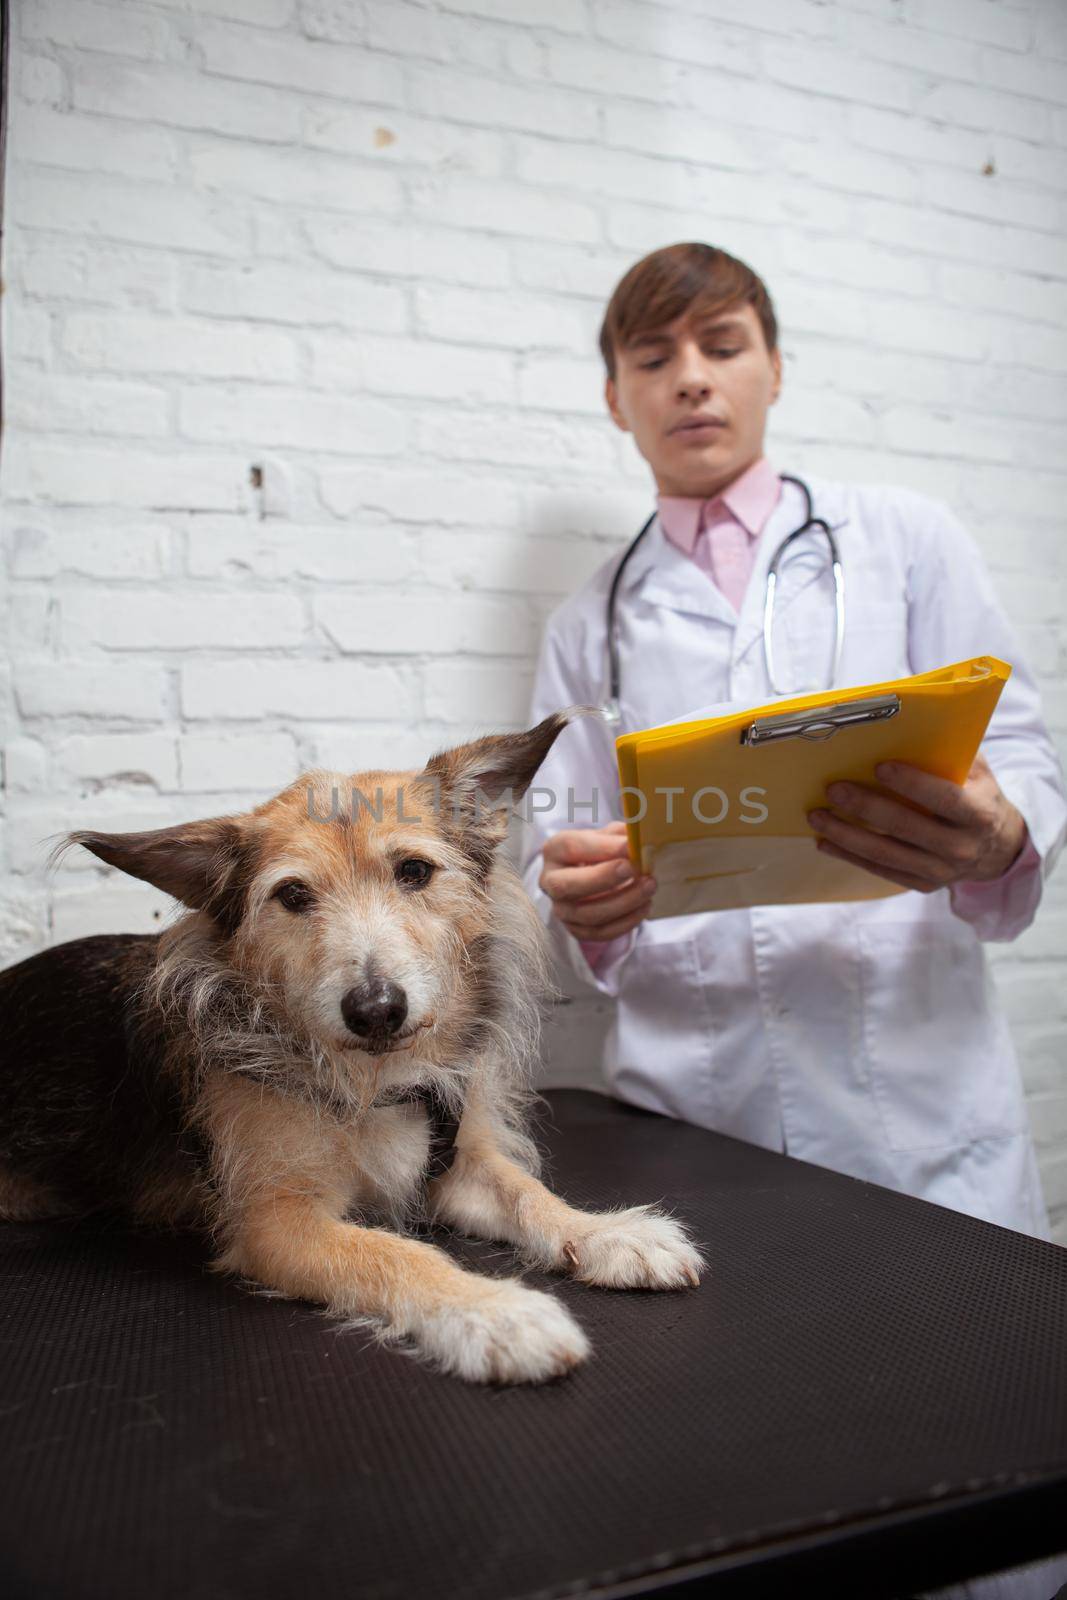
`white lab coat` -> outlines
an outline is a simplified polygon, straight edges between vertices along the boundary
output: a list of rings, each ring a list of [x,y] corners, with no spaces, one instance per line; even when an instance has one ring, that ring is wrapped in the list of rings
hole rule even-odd
[[[526,885],[561,952],[585,980],[617,1001],[603,1064],[606,1087],[626,1101],[951,1207],[1029,1234],[1049,1237],[1017,1060],[982,944],[1012,939],[1029,925],[1067,829],[1063,773],[1041,717],[1036,689],[977,547],[946,507],[916,492],[809,480],[816,512],[835,526],[846,583],[846,633],[837,683],[858,685],[933,669],[981,653],[995,654],[1014,666],[981,748],[1001,786],[1027,822],[1042,867],[1012,882],[860,902],[760,907],[646,921],[594,972],[537,885],[544,840],[561,827],[601,825],[621,815],[613,735],[702,713],[726,700],[756,705],[773,699],[761,644],[765,575],[772,551],[803,519],[802,495],[788,483],[762,534],[739,616],[697,565],[668,541],[656,520],[625,569],[619,596],[622,720],[616,731],[598,718],[580,718],[565,728],[533,782],[534,820],[525,827],[522,862]],[[557,708],[606,698],[605,602],[617,554],[548,618],[532,701],[530,725]],[[823,536],[809,533],[782,560],[776,612],[776,676],[788,689],[826,685],[833,645],[833,588]],[[597,816],[588,809],[593,789],[600,791]]]

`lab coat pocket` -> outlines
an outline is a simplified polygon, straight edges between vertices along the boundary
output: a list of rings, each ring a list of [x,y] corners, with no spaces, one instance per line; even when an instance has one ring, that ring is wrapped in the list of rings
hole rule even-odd
[[[888,594],[877,598],[867,595],[853,605],[851,617],[846,610],[846,626],[839,681],[850,685],[908,676],[911,671],[909,652],[909,609],[904,597]]]
[[[910,672],[908,652],[908,608],[905,598],[892,595],[877,597],[867,594],[857,597],[846,589],[843,649],[836,684],[852,686],[904,676]],[[785,612],[782,619],[794,681],[805,681],[821,688],[829,682],[835,638],[833,594],[822,584],[814,584]]]
[[[1010,1135],[1026,1128],[1026,1114],[1010,1035],[982,948],[969,930],[885,920],[857,928],[862,988],[863,1040],[872,1092],[890,1148],[904,1150],[963,1145],[980,1138]]]
[[[607,1074],[618,1096],[669,1116],[695,1121],[710,1097],[712,1034],[710,1007],[693,933],[679,933],[677,924],[694,919],[672,919],[671,937],[655,937],[668,924],[645,924],[622,977],[612,1045],[608,1053]]]

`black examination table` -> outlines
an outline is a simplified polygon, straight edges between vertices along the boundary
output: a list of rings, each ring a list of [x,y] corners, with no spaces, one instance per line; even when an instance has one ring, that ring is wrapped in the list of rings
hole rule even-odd
[[[549,1181],[569,1200],[589,1209],[660,1200],[705,1244],[710,1266],[699,1289],[672,1293],[606,1291],[532,1272],[525,1281],[560,1295],[591,1335],[594,1357],[569,1377],[544,1387],[478,1388],[440,1375],[358,1332],[339,1335],[310,1306],[251,1294],[207,1271],[200,1242],[129,1232],[116,1220],[0,1226],[0,1594],[11,1600],[538,1600],[567,1595],[901,1596],[1067,1549],[1067,1250],[580,1090],[557,1090],[539,1127]],[[438,1235],[432,1236],[476,1269],[500,1275],[515,1268],[508,1248]]]

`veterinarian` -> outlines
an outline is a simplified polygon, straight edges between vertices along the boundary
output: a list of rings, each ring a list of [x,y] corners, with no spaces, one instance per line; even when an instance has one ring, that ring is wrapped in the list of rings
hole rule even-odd
[[[982,946],[1014,939],[1031,923],[1067,829],[1063,774],[1042,718],[1039,694],[974,541],[945,506],[913,491],[804,478],[817,515],[833,529],[845,581],[845,627],[834,672],[836,597],[827,538],[814,528],[779,555],[773,636],[776,689],[769,674],[763,627],[767,566],[786,536],[805,521],[803,485],[785,481],[763,452],[766,416],[782,385],[774,307],[761,280],[741,262],[704,244],[678,244],[641,259],[616,286],[601,327],[608,410],[648,462],[656,487],[656,515],[622,569],[615,598],[620,700],[617,724],[590,716],[571,721],[538,773],[522,861],[526,884],[557,944],[582,978],[617,1001],[603,1068],[608,1088],[621,1099],[1047,1239],[1049,1234],[1019,1069]],[[769,906],[646,921],[654,880],[635,877],[628,862],[614,749],[615,734],[702,714],[726,701],[754,706],[787,692],[892,679],[990,653],[1014,666],[969,778],[958,786],[908,766],[882,776],[899,801],[855,785],[810,816],[823,848],[911,892],[871,901]],[[548,619],[532,698],[531,723],[571,703],[603,704],[612,698],[606,613],[618,552]]]

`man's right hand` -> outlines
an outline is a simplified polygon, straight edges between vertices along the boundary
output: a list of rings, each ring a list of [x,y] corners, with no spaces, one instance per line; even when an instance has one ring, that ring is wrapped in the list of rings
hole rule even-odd
[[[656,885],[654,877],[641,877],[630,864],[625,823],[618,821],[599,829],[575,829],[558,831],[546,842],[542,854],[543,866],[538,885],[553,901],[553,913],[570,933],[580,941],[609,941],[632,930],[646,917]]]

